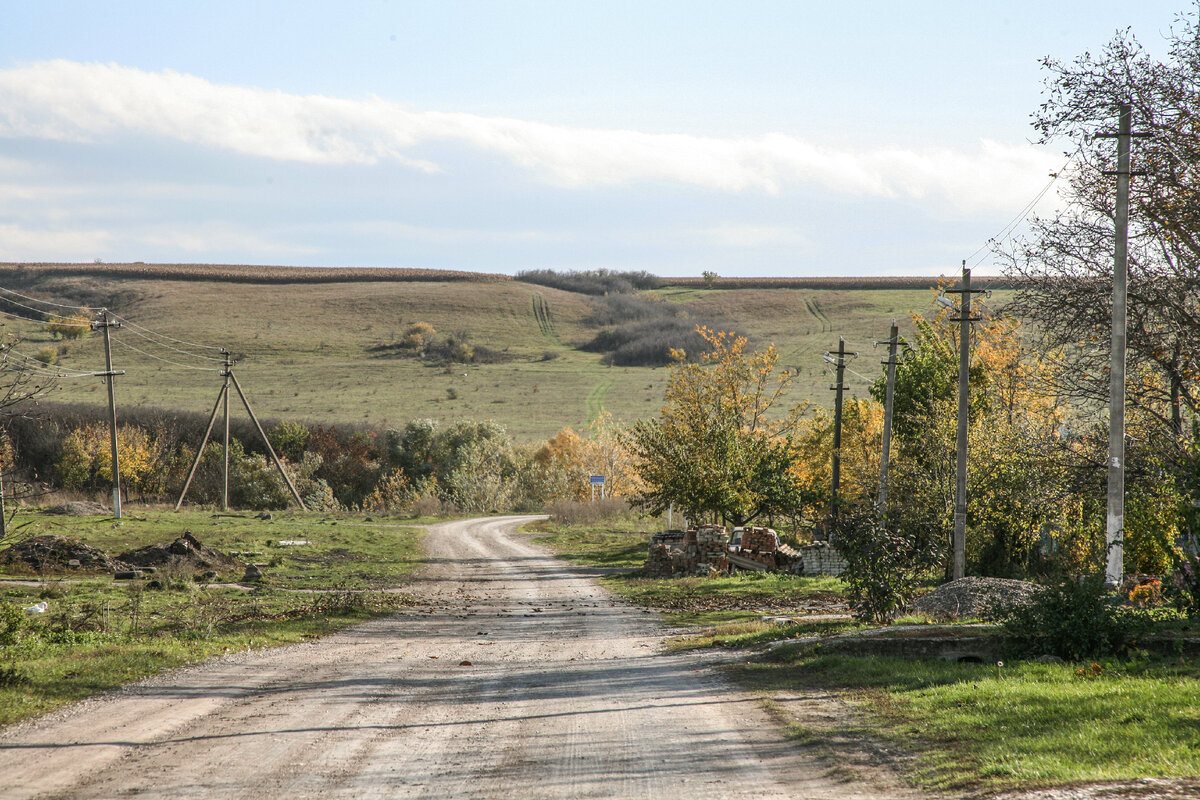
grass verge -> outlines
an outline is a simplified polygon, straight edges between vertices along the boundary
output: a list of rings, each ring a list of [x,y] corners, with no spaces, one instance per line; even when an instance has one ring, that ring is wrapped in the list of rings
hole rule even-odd
[[[551,519],[534,524],[529,529],[537,534],[534,539],[571,563],[612,570],[599,579],[605,586],[634,604],[659,611],[669,625],[701,629],[669,640],[668,647],[679,650],[713,647],[750,647],[777,640],[834,633],[859,627],[846,620],[802,621],[782,625],[762,620],[763,615],[801,615],[840,610],[844,583],[832,577],[802,577],[778,573],[750,572],[708,577],[649,578],[641,573],[651,533],[661,528],[661,521],[624,515],[572,525]]]
[[[1139,660],[1085,666],[1018,661],[1004,666],[821,655],[808,649],[783,647],[761,661],[728,667],[730,675],[748,689],[778,694],[811,689],[836,690],[853,700],[863,711],[871,735],[917,751],[912,779],[926,788],[943,791],[985,791],[1143,778],[1190,778],[1200,775],[1200,710],[1194,702],[1200,687],[1200,669],[1192,662]]]
[[[156,581],[115,582],[110,576],[83,576],[6,566],[6,577],[29,582],[0,585],[0,724],[7,724],[157,672],[226,652],[298,642],[326,634],[344,626],[389,613],[412,602],[410,596],[382,589],[398,585],[420,561],[420,531],[397,521],[382,520],[366,525],[361,517],[278,513],[269,521],[246,515],[136,510],[120,522],[105,517],[55,518],[32,516],[20,535],[53,533],[77,539],[113,554],[148,544],[172,541],[188,530],[207,546],[242,553],[245,560],[264,563],[265,580],[251,591],[226,585],[204,586],[177,571],[155,573]],[[24,609],[45,601],[45,613],[28,613]],[[279,545],[283,542],[307,541],[306,545]],[[238,580],[239,576],[220,576],[221,581]]]

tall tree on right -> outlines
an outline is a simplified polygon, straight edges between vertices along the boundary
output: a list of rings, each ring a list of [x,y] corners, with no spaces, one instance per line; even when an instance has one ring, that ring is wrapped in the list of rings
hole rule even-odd
[[[1074,408],[1100,415],[1107,399],[1114,225],[1116,146],[1111,139],[1096,136],[1116,130],[1118,102],[1132,104],[1134,130],[1143,135],[1134,140],[1129,251],[1127,354],[1128,362],[1127,405],[1140,426],[1127,460],[1136,480],[1138,454],[1151,452],[1170,461],[1187,461],[1191,443],[1190,430],[1200,406],[1200,177],[1200,29],[1194,16],[1181,16],[1168,34],[1169,54],[1161,60],[1149,54],[1128,30],[1119,32],[1096,54],[1086,53],[1068,62],[1046,57],[1045,101],[1031,117],[1043,143],[1064,142],[1071,161],[1063,176],[1065,205],[1052,217],[1033,220],[1030,235],[999,251],[1008,275],[1021,281],[1009,312],[1033,321],[1043,340],[1040,352],[1062,363],[1047,373],[1055,375],[1054,393],[1073,401]]]

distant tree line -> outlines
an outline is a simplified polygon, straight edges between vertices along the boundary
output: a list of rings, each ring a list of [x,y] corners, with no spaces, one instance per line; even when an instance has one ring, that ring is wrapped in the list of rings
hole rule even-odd
[[[558,271],[547,269],[520,271],[515,276],[516,280],[588,295],[629,294],[638,291],[660,288],[662,282],[659,277],[644,271],[629,271],[621,272],[604,269],[569,271]]]

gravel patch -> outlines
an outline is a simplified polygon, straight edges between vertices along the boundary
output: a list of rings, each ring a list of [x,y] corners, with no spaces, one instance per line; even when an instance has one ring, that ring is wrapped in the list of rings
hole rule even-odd
[[[998,607],[1028,603],[1040,588],[1037,584],[1011,579],[980,577],[966,577],[946,584],[914,601],[911,608],[914,612],[940,619],[950,619],[979,617]]]

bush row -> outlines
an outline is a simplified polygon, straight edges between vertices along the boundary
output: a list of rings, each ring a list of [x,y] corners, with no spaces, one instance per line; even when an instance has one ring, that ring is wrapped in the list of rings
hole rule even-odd
[[[605,269],[560,272],[548,269],[518,271],[515,280],[588,295],[627,294],[640,290],[656,289],[662,281],[656,276],[644,271],[617,272]]]
[[[462,421],[444,425],[428,420],[414,420],[399,429],[326,426],[285,421],[268,424],[268,438],[305,503],[312,508],[434,512],[449,506],[468,513],[535,510],[554,500],[581,497],[587,486],[587,470],[575,452],[514,444],[503,427],[493,422]],[[196,456],[208,419],[200,415],[138,410],[124,415],[118,433],[123,492],[129,497],[147,501],[176,500],[194,462],[198,467],[187,496],[190,503],[221,503],[224,460],[222,444],[210,441],[197,463]],[[43,409],[41,418],[15,418],[5,425],[6,446],[21,478],[55,488],[99,492],[112,490],[109,432],[103,407],[63,406]],[[284,508],[292,502],[291,494],[250,422],[231,424],[230,471],[230,504],[238,508]],[[574,437],[576,451],[583,445]]]

